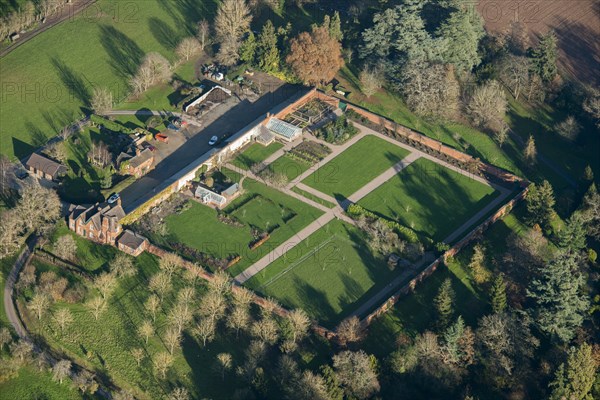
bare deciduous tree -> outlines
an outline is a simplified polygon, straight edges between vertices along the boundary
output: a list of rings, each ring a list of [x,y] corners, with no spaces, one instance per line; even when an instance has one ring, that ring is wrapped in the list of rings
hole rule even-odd
[[[91,100],[91,105],[92,109],[96,114],[100,115],[104,115],[111,111],[114,104],[112,92],[105,88],[94,88]]]
[[[134,360],[135,360],[138,367],[142,364],[141,363],[145,357],[145,353],[143,349],[141,348],[135,348],[131,350],[131,353]]]
[[[279,336],[279,332],[277,324],[273,318],[269,317],[264,317],[254,322],[251,327],[251,331],[253,336],[262,341],[271,345],[275,343]]]
[[[223,295],[219,293],[214,291],[210,291],[203,297],[201,301],[199,310],[201,315],[207,318],[216,323],[224,314],[226,308],[226,304]]]
[[[169,329],[168,329],[165,335],[164,340],[165,338],[165,343],[168,347],[171,354],[173,354],[173,352],[175,348],[180,346],[181,345],[182,337],[181,332],[177,330],[178,329],[174,327]]]
[[[19,362],[19,365],[22,365],[29,361],[33,352],[33,344],[28,341],[23,340],[19,340],[11,345],[10,352],[13,358]]]
[[[94,281],[94,285],[100,293],[103,299],[105,299],[110,296],[115,289],[117,284],[116,277],[113,273],[109,273],[105,272],[96,277]]]
[[[192,305],[195,302],[196,298],[196,293],[194,288],[192,287],[186,287],[178,291],[178,304],[183,306],[187,312],[191,304]]]
[[[368,97],[370,97],[376,93],[383,85],[383,73],[380,69],[374,68],[364,68],[360,73],[359,78],[362,92]]]
[[[35,312],[38,319],[40,321],[45,311],[47,311],[51,304],[49,297],[45,293],[36,292],[30,302],[28,303],[27,307]]]
[[[498,71],[500,80],[508,89],[517,101],[523,89],[529,85],[531,68],[529,60],[525,57],[521,57],[512,55],[507,55],[506,57],[502,58],[499,64]]]
[[[248,7],[245,0],[224,0],[221,4],[214,22],[215,31],[220,41],[224,41],[228,38],[232,38],[236,40],[240,39],[244,32],[245,32],[249,29],[252,18]]]
[[[223,271],[217,271],[213,276],[212,280],[208,281],[208,285],[211,290],[222,295],[228,294],[231,289],[232,281],[230,275]]]
[[[66,308],[61,308],[55,313],[54,318],[54,319],[56,323],[59,327],[61,331],[61,333],[64,333],[64,330],[73,322],[73,318],[72,314],[70,310]]]
[[[166,352],[160,352],[154,356],[153,360],[155,371],[159,374],[162,379],[165,379],[167,373],[173,362],[173,357],[170,353]]]
[[[123,277],[129,277],[135,275],[137,271],[133,263],[132,257],[124,253],[118,253],[115,258],[111,261],[109,265],[110,271],[120,278]]]
[[[131,86],[135,94],[138,95],[146,91],[151,86],[155,84],[167,82],[172,76],[171,66],[167,59],[158,53],[154,52],[146,55],[135,76],[130,81]]]
[[[173,273],[178,270],[182,266],[182,262],[181,258],[177,255],[173,253],[167,253],[162,257],[160,258],[159,262],[159,266],[161,270],[167,273],[170,279]]]
[[[199,42],[201,51],[204,51],[207,46],[211,43],[210,34],[210,23],[206,20],[201,20],[198,24],[197,32],[196,36]]]
[[[236,331],[236,337],[238,337],[240,329],[246,328],[249,324],[251,319],[250,314],[247,307],[239,306],[235,306],[227,319],[227,326],[231,329]]]
[[[202,318],[196,326],[195,330],[195,334],[202,340],[204,348],[206,345],[206,343],[212,341],[214,338],[216,327],[215,323],[211,319],[207,318]]]
[[[220,44],[219,50],[216,56],[216,60],[221,64],[226,66],[230,66],[234,65],[238,62],[239,58],[239,49],[242,43],[234,37],[229,37],[222,40]]]
[[[151,295],[150,295],[145,303],[146,310],[151,313],[153,321],[154,323],[156,320],[156,314],[160,307],[160,301],[159,297],[153,294]]]
[[[253,293],[249,290],[243,287],[236,287],[232,292],[233,300],[234,304],[243,307],[248,307],[252,302],[254,297]]]
[[[293,341],[296,342],[300,341],[307,335],[310,324],[310,319],[304,310],[300,309],[297,309],[292,311],[286,316],[290,329]]]
[[[53,376],[53,380],[58,381],[62,385],[64,378],[68,377],[70,373],[72,364],[69,360],[64,359],[59,361],[52,367]]]
[[[90,312],[91,312],[95,319],[97,321],[102,312],[104,311],[106,304],[104,299],[100,297],[95,297],[88,302],[87,301],[86,306]]]
[[[566,139],[570,141],[575,141],[580,133],[581,127],[573,116],[569,115],[565,120],[559,123],[555,127],[555,131],[561,136]]]
[[[154,328],[151,321],[146,320],[139,326],[138,330],[138,334],[144,339],[146,344],[148,344],[148,341],[150,337],[154,334]]]
[[[189,393],[186,389],[182,387],[178,387],[173,390],[169,395],[168,400],[190,400],[191,397],[190,397]]]
[[[339,325],[336,330],[339,340],[343,343],[355,343],[361,340],[363,336],[363,330],[359,319],[355,315],[342,321]]]
[[[165,272],[161,271],[151,277],[149,284],[149,288],[157,293],[162,302],[162,300],[166,294],[170,291],[172,286],[170,276]]]
[[[181,333],[184,328],[192,319],[192,314],[188,307],[180,303],[175,306],[171,311],[169,315],[169,322],[171,323],[178,333]]]
[[[217,367],[221,374],[222,378],[223,381],[224,379],[225,373],[232,368],[232,358],[231,354],[227,353],[221,353],[217,355]]]
[[[459,106],[459,97],[460,91],[453,67],[436,64],[431,65],[418,62],[410,62],[402,70],[403,81],[400,86],[402,92],[410,109],[420,116],[431,116],[441,118],[452,118],[456,116]]]
[[[503,127],[504,123],[504,118],[507,108],[507,101],[504,92],[496,80],[491,80],[476,88],[467,106],[467,111],[475,124],[476,125],[495,132]]]
[[[53,190],[35,184],[29,185],[23,189],[21,198],[15,209],[17,214],[22,220],[27,231],[39,230],[46,224],[52,223],[60,217],[61,205],[57,193]]]
[[[199,41],[193,37],[189,37],[182,40],[177,47],[176,52],[180,59],[187,61],[193,56],[200,53],[201,49]]]
[[[72,235],[68,234],[59,237],[54,245],[54,251],[55,255],[65,260],[72,260],[75,258],[77,251],[77,245]]]
[[[380,387],[374,367],[370,357],[364,351],[355,352],[345,351],[338,354],[333,357],[333,366],[337,378],[347,394],[355,397],[359,399],[365,399],[370,397],[379,391]]]

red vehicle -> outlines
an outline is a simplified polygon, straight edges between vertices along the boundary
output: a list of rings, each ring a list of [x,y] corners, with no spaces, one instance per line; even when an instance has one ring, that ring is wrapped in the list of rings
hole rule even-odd
[[[161,133],[155,135],[155,139],[162,142],[167,143],[168,143],[169,139],[168,136],[165,135]]]

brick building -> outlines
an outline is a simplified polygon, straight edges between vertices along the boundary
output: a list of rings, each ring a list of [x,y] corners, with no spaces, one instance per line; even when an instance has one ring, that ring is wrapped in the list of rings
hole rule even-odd
[[[111,205],[107,203],[97,203],[91,207],[75,206],[70,213],[68,217],[68,227],[79,235],[98,243],[102,244],[115,245],[117,239],[122,232],[122,227],[119,221],[126,215],[119,200],[117,203]]]

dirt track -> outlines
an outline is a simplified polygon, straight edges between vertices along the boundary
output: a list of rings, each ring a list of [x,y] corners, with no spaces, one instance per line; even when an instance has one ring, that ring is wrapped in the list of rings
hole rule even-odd
[[[512,22],[521,21],[528,30],[531,45],[535,45],[541,35],[552,29],[556,32],[560,53],[559,66],[562,71],[582,82],[600,84],[600,18],[600,2],[593,0],[479,0],[477,8],[484,19],[486,28],[489,32],[498,33],[509,30]]]

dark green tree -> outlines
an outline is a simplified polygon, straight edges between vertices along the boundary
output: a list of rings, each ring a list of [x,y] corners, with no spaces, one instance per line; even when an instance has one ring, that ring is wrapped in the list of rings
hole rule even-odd
[[[446,329],[451,321],[454,314],[454,309],[455,293],[452,287],[451,281],[448,277],[442,284],[434,300],[435,307],[438,313],[438,325],[440,329]]]
[[[585,222],[587,230],[587,234],[597,240],[600,240],[600,195],[597,190],[595,183],[592,183],[584,197],[582,205],[580,209],[582,217]]]
[[[557,74],[557,40],[554,32],[549,32],[541,38],[537,46],[531,51],[532,63],[534,72],[538,74],[543,81],[548,82],[552,81]]]
[[[257,48],[257,53],[258,67],[265,72],[270,73],[278,72],[280,69],[280,52],[277,44],[279,40],[272,23],[269,19],[263,27],[258,39]]]
[[[496,276],[490,290],[490,301],[492,309],[494,313],[501,313],[505,311],[507,307],[506,285],[503,274],[500,274]]]
[[[535,306],[528,311],[539,330],[555,340],[567,342],[573,338],[576,329],[583,323],[584,315],[590,305],[588,297],[582,291],[584,283],[584,278],[580,272],[580,268],[576,255],[569,253],[561,253],[539,272],[539,278],[532,281],[527,290],[528,297],[534,300]]]
[[[526,199],[527,209],[529,216],[529,220],[532,225],[537,224],[547,227],[549,224],[554,214],[553,208],[555,203],[553,188],[547,180],[545,180],[539,185],[532,184]]]
[[[443,49],[442,56],[445,63],[453,64],[458,70],[469,71],[475,66],[479,64],[481,60],[478,50],[479,42],[485,34],[481,17],[475,8],[464,5],[458,5],[457,9],[444,21],[437,31],[437,35],[446,41],[446,45]]]
[[[254,64],[256,53],[257,47],[257,43],[256,38],[253,32],[249,32],[248,36],[245,40],[240,47],[239,51],[240,59],[244,62]]]
[[[572,347],[569,352],[566,366],[563,362],[555,373],[555,378],[549,386],[553,389],[549,400],[576,399],[587,399],[591,400],[593,398],[591,391],[595,381],[596,369],[595,361],[592,352],[592,348],[588,343],[584,343],[578,347]]]
[[[341,23],[340,16],[338,11],[335,11],[332,18],[331,18],[328,29],[331,37],[339,41],[342,41],[343,37],[343,33],[341,27]]]
[[[558,232],[559,243],[559,247],[563,248],[569,251],[576,252],[585,248],[586,246],[586,228],[584,219],[580,212],[574,212],[568,219],[564,227]]]

